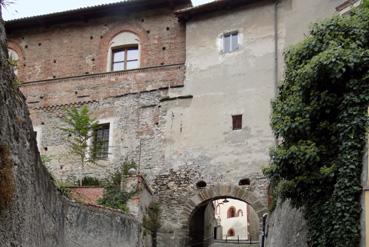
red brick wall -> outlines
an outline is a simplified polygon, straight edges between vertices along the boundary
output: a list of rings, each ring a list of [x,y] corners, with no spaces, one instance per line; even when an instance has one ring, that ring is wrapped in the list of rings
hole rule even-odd
[[[95,101],[99,101],[109,97],[113,97],[138,92],[155,90],[163,88],[182,86],[184,79],[184,65],[174,65],[172,66],[164,66],[160,67],[108,73],[61,79],[56,79],[40,82],[28,83],[24,83],[21,90],[27,98],[27,103],[30,108],[60,106],[78,102]]]
[[[124,13],[120,16],[102,17],[82,22],[75,22],[48,26],[44,25],[33,29],[15,30],[8,34],[9,46],[19,53],[20,58],[18,71],[18,76],[21,81],[33,81],[79,75],[106,72],[107,54],[109,41],[117,34],[122,31],[130,31],[139,36],[141,43],[141,67],[147,67],[183,63],[185,59],[185,28],[183,24],[179,23],[172,10],[168,9],[157,9],[131,13]]]

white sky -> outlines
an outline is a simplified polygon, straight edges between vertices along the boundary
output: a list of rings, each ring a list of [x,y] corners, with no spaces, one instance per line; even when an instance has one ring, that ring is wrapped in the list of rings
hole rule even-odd
[[[7,0],[12,3],[10,3],[3,12],[3,19],[7,20],[30,16],[50,13],[73,9],[81,7],[91,6],[99,4],[118,2],[120,0]],[[192,0],[192,3],[195,5],[204,4],[213,0]]]

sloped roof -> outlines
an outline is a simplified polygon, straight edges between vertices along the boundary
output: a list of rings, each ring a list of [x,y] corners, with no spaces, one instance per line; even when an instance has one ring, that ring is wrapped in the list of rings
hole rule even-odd
[[[179,5],[188,6],[192,6],[191,0],[126,0],[113,3],[109,3],[63,11],[40,15],[33,16],[10,20],[5,22],[5,26],[7,30],[28,27],[38,25],[42,25],[60,23],[70,21],[79,20],[83,20],[88,19],[94,17],[105,16],[117,14],[126,12],[143,10],[150,9],[161,6],[167,6],[170,8],[174,8]]]
[[[175,12],[176,16],[182,20],[187,20],[191,18],[191,17],[198,16],[204,14],[210,13],[215,11],[231,9],[242,5],[250,4],[259,2],[263,2],[260,0],[214,0],[214,1],[204,4],[193,7],[192,6],[187,8],[182,9]]]

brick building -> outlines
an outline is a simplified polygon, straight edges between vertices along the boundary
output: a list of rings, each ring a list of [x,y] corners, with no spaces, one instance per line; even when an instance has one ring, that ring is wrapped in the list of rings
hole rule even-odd
[[[316,0],[312,1],[296,0],[223,0],[192,8],[190,0],[133,0],[7,21],[8,45],[12,59],[18,60],[16,72],[27,100],[37,138],[40,153],[49,157],[48,169],[59,180],[74,180],[81,173],[74,157],[67,154],[65,140],[61,131],[63,114],[67,107],[86,105],[101,125],[101,136],[106,142],[107,154],[98,161],[99,166],[88,166],[82,175],[103,178],[122,165],[125,160],[133,160],[139,165],[138,170],[145,176],[162,206],[162,227],[159,233],[159,246],[185,246],[192,239],[193,225],[201,226],[202,209],[212,200],[227,197],[247,201],[260,219],[267,210],[267,182],[260,169],[269,163],[269,148],[274,145],[274,139],[269,125],[270,105],[283,71],[282,53],[285,48],[301,39],[311,22],[333,14],[342,0]]]

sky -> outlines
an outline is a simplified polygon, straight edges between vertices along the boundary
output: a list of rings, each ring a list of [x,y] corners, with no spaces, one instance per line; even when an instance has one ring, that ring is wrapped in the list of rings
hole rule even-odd
[[[82,7],[91,6],[95,5],[108,3],[119,2],[119,0],[8,0],[9,3],[3,11],[3,18],[6,20],[14,19],[31,16],[56,12],[78,8]],[[194,6],[212,1],[213,0],[192,0]]]

